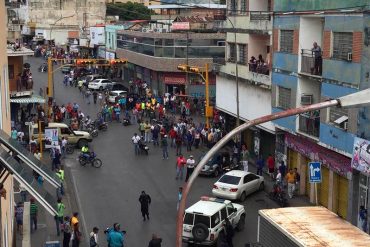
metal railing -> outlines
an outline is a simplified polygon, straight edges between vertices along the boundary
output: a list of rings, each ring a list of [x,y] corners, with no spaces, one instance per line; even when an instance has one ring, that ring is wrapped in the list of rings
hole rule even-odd
[[[268,12],[250,12],[250,21],[270,21],[271,19],[271,14]]]
[[[309,49],[301,49],[301,72],[303,73],[307,73],[313,75],[321,76],[322,74],[322,58],[318,58],[316,62],[318,64],[315,64],[315,56],[313,51]]]
[[[307,112],[309,113],[304,113],[299,115],[299,131],[315,137],[319,137],[320,124],[320,120],[319,111],[317,115],[313,112]]]

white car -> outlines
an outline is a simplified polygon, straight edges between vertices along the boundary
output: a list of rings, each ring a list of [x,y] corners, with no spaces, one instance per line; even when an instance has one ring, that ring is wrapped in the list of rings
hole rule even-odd
[[[201,197],[202,199],[187,209],[185,211],[183,227],[182,241],[191,244],[198,244],[212,246],[217,243],[219,235],[223,233],[225,219],[228,218],[233,227],[240,231],[244,229],[245,225],[245,209],[243,205],[233,203],[228,200],[218,199],[217,198]]]
[[[127,95],[127,91],[117,90],[113,91],[110,91],[109,94],[108,101],[111,103],[116,103],[116,98],[119,97],[126,97]]]
[[[263,177],[250,172],[247,172],[239,170],[234,170],[224,174],[213,186],[212,193],[215,196],[219,198],[223,198],[231,200],[236,200],[245,201],[246,197],[250,194],[256,191],[264,189],[264,179]]]
[[[92,81],[91,81],[88,86],[89,89],[98,90],[103,90],[112,88],[116,83],[111,81],[107,79],[96,79]]]

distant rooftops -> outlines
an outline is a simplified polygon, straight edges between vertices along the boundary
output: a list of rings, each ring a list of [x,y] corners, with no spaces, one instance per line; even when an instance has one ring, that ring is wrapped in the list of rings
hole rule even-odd
[[[157,5],[151,5],[147,7],[150,9],[177,9],[196,8],[201,8],[218,9],[226,9],[227,7],[226,5],[218,4],[212,4],[214,3],[206,4],[194,4],[190,3],[190,4],[183,5],[175,4]]]
[[[214,18],[209,16],[204,17],[194,16],[179,16],[175,18],[174,22],[181,22],[198,23],[204,23],[213,22],[214,20]]]

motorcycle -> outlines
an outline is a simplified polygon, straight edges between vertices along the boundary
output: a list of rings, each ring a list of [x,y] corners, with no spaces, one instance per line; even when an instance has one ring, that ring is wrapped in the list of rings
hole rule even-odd
[[[41,65],[38,69],[39,72],[47,72],[48,68],[48,66],[46,65]]]
[[[146,154],[147,155],[148,155],[149,147],[144,143],[140,141],[139,144],[139,148],[141,152]]]
[[[102,131],[106,131],[108,128],[108,123],[106,122],[99,123],[98,119],[97,121],[96,119],[92,125],[95,127],[93,128],[95,128]]]
[[[101,160],[97,158],[96,154],[93,152],[92,151],[89,155],[89,157],[85,156],[87,155],[83,153],[80,153],[79,158],[79,162],[81,166],[85,166],[88,162],[89,163],[96,168],[100,168],[102,166],[102,162]]]
[[[94,138],[98,136],[98,131],[93,123],[89,123],[89,122],[85,120],[85,121],[82,122],[82,130],[86,131]]]
[[[286,207],[287,205],[287,201],[286,196],[284,190],[283,190],[281,185],[277,184],[274,184],[272,191],[269,194],[270,199],[274,200],[276,202],[282,207]]]
[[[74,152],[75,146],[70,144],[68,145],[67,143],[66,149],[66,153],[69,154],[73,154]]]
[[[131,123],[129,119],[128,118],[124,118],[122,121],[122,124],[125,126],[131,125]]]

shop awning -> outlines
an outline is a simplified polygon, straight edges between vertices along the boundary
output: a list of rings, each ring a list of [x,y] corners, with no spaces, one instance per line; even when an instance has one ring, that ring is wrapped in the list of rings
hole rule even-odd
[[[55,215],[57,214],[56,208],[57,202],[56,197],[52,195],[41,186],[37,183],[32,175],[32,170],[28,169],[27,170],[27,166],[23,166],[18,162],[6,151],[0,147],[0,164],[6,168],[13,176],[13,178],[17,180],[20,184],[22,184],[29,193],[33,197],[47,210],[50,214]]]
[[[44,98],[40,96],[36,95],[32,95],[34,96],[28,97],[11,98],[10,101],[12,103],[18,103],[23,104],[34,103],[38,103],[42,104],[46,102]]]

